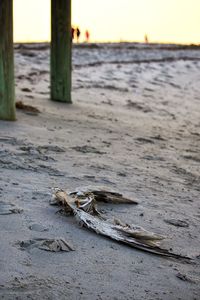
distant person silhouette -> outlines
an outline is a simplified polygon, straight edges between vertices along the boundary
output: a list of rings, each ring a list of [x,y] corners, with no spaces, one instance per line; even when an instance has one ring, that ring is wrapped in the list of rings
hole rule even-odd
[[[74,39],[74,35],[75,31],[74,27],[71,27],[71,41],[72,43]]]
[[[79,41],[79,37],[80,39],[81,32],[78,26],[76,29],[76,34],[77,44]]]
[[[90,34],[88,30],[86,30],[85,33],[86,42],[88,43],[90,38]]]
[[[148,35],[146,33],[144,37],[145,43],[149,43]]]

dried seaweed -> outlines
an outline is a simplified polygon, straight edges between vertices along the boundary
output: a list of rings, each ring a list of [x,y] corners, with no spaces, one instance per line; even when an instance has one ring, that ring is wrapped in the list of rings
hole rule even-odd
[[[25,104],[21,101],[17,101],[15,104],[17,109],[19,109],[31,114],[38,115],[36,114],[40,113],[40,110],[36,107],[29,105]]]
[[[35,248],[37,248],[43,250],[52,252],[56,252],[65,251],[65,252],[74,251],[74,247],[68,242],[62,238],[57,239],[41,238],[35,238],[37,239],[26,240],[28,241],[23,241],[18,243],[23,251],[24,250],[26,249],[29,250]]]

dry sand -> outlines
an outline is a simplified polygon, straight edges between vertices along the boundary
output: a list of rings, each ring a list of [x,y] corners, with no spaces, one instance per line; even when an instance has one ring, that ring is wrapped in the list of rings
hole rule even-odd
[[[78,47],[74,50],[73,87],[73,105],[51,102],[49,98],[49,49],[16,49],[16,99],[39,109],[39,114],[17,110],[17,122],[0,122],[0,201],[13,204],[24,211],[18,213],[0,216],[0,299],[153,299],[180,300],[200,299],[200,237],[199,233],[200,213],[200,102],[200,49],[141,49],[129,48],[125,45],[97,47]],[[120,217],[123,221],[133,223],[166,236],[163,246],[177,253],[193,257],[195,261],[186,263],[149,254],[116,243],[79,227],[73,217],[56,213],[58,208],[50,206],[51,188],[56,186],[73,190],[76,186],[93,185],[103,185],[125,193],[140,202],[138,206],[106,206],[107,215]],[[54,253],[35,248],[20,248],[20,242],[38,238],[59,238],[61,237],[73,244],[75,251]]]

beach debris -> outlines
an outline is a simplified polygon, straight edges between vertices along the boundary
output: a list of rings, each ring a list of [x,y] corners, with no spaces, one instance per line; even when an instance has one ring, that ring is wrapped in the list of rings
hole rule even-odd
[[[18,214],[19,213],[23,212],[23,209],[17,207],[12,203],[8,203],[1,201],[0,202],[0,215]]]
[[[43,161],[55,161],[55,160],[51,155],[50,157],[50,153],[57,153],[59,154],[65,152],[65,149],[55,145],[56,146],[50,145],[34,145],[30,143],[29,144],[23,145],[19,147],[19,150],[23,151],[23,152],[19,154],[23,155],[27,155]]]
[[[185,274],[183,274],[179,272],[176,274],[176,276],[177,278],[183,281],[191,283],[196,283],[200,280],[198,280],[196,278],[189,276]]]
[[[78,146],[70,147],[74,150],[78,152],[85,153],[83,154],[88,153],[92,153],[102,155],[106,153],[106,152],[98,150],[98,149],[92,146],[84,145],[82,146]]]
[[[40,111],[38,108],[37,108],[33,106],[25,104],[21,101],[17,101],[15,104],[17,109],[20,109],[26,112],[27,113],[31,114],[36,115],[41,112]]]
[[[30,93],[31,92],[33,91],[29,88],[25,87],[26,88],[21,88],[21,91]]]
[[[188,222],[184,221],[185,220],[171,219],[165,219],[164,221],[169,224],[177,227],[183,227],[185,228],[189,227],[189,226]]]
[[[143,144],[149,144],[147,143],[151,144],[154,144],[154,141],[152,139],[144,137],[139,137],[135,139],[137,141]]]
[[[53,199],[50,204],[61,205],[67,213],[70,213],[74,215],[79,225],[87,228],[97,233],[110,238],[114,240],[128,245],[141,250],[159,255],[177,258],[185,258],[180,255],[172,253],[166,249],[159,247],[160,241],[165,238],[162,236],[146,230],[141,227],[124,223],[121,220],[115,219],[111,221],[103,216],[97,209],[97,202],[101,201],[109,203],[122,203],[137,204],[136,201],[123,197],[120,193],[111,192],[104,189],[90,188],[86,187],[81,189],[80,188],[75,191],[70,193],[58,188],[53,188]]]
[[[132,108],[143,111],[145,113],[152,112],[152,109],[151,108],[147,106],[142,103],[131,101],[133,100],[128,99],[127,102],[126,106],[129,108]]]
[[[31,239],[26,241],[22,241],[18,243],[20,246],[22,250],[29,249],[37,248],[43,250],[52,252],[56,252],[65,251],[65,252],[74,251],[74,247],[68,242],[62,238],[51,239],[45,238],[38,238],[34,239]]]
[[[120,193],[115,191],[109,190],[108,189],[104,187],[86,186],[84,187],[79,187],[74,190],[76,191],[73,191],[69,192],[69,195],[72,196],[78,196],[78,198],[82,198],[81,197],[84,199],[89,193],[89,195],[93,195],[95,201],[96,200],[98,202],[113,203],[117,203],[116,204],[120,203],[129,204],[137,204],[139,203],[135,200],[127,198],[129,197],[125,197]]]

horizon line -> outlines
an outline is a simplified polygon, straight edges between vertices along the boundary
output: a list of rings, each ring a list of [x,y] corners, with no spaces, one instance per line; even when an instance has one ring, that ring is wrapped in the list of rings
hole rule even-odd
[[[76,42],[72,43],[72,45],[80,45],[85,44],[83,45],[90,44],[120,44],[127,43],[142,44],[149,45],[154,44],[173,45],[191,46],[190,45],[196,46],[200,46],[200,43],[188,42],[170,42],[154,41],[146,43],[143,41],[136,41],[124,40],[106,41],[100,41],[96,40],[98,41],[85,42],[87,41],[82,41],[78,43]],[[40,40],[36,41],[36,40],[29,41],[25,40],[20,40],[22,41],[13,41],[13,44],[49,44],[52,42],[48,40]]]

